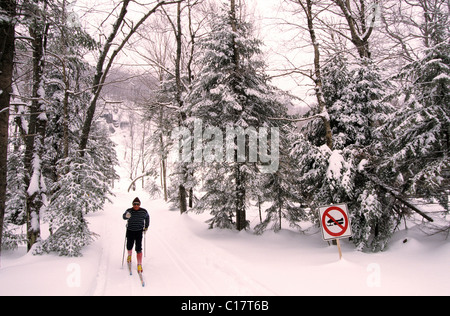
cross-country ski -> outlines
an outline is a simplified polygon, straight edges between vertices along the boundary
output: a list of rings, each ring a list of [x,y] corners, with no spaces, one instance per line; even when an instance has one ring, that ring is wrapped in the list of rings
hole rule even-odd
[[[129,262],[127,262],[128,270],[129,274],[132,275],[132,266],[131,261]]]
[[[138,272],[138,273],[142,287],[146,286],[145,285],[144,276],[143,277],[143,272]]]

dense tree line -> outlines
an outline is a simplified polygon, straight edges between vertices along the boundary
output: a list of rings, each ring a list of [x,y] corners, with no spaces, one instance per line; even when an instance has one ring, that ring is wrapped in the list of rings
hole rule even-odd
[[[33,249],[34,253],[54,251],[61,255],[78,256],[83,247],[91,242],[94,235],[89,229],[85,214],[102,209],[110,190],[111,183],[117,178],[114,170],[117,160],[108,132],[95,120],[96,106],[108,73],[114,63],[114,59],[142,23],[166,2],[157,2],[134,26],[130,27],[125,37],[118,38],[119,30],[124,31],[128,6],[131,1],[122,1],[111,31],[104,44],[98,43],[83,28],[70,2],[65,0],[46,1],[2,1],[2,41],[6,58],[2,65],[2,75],[5,83],[2,89],[7,97],[2,104],[2,114],[7,124],[3,125],[5,137],[0,145],[4,154],[8,153],[7,163],[2,166],[2,183],[3,187],[1,212],[2,226],[2,246],[15,248],[20,243],[26,242],[29,251]],[[100,52],[96,67],[89,64],[85,58],[85,54]],[[41,225],[44,221],[49,227],[50,235],[46,240],[41,240]],[[115,40],[120,42],[119,47],[110,52]],[[14,72],[9,69],[13,64]]]
[[[161,106],[168,115],[179,115],[179,127],[192,132],[165,143],[166,147],[175,146],[181,156],[174,165],[174,188],[169,195],[182,212],[186,212],[186,199],[195,191],[193,210],[197,212],[209,211],[213,217],[208,221],[211,227],[243,229],[247,227],[246,209],[254,205],[260,209],[261,219],[254,231],[263,232],[272,222],[272,229],[279,230],[282,222],[297,228],[302,220],[318,224],[317,209],[323,204],[347,203],[350,208],[354,235],[352,239],[358,249],[383,250],[403,220],[415,216],[435,225],[435,230],[448,230],[448,221],[441,222],[448,212],[448,138],[449,114],[445,101],[448,96],[448,62],[442,49],[448,49],[448,7],[445,1],[390,2],[366,1],[293,1],[280,1],[288,13],[279,27],[288,32],[295,32],[300,41],[286,44],[289,50],[310,47],[311,64],[298,64],[298,60],[289,60],[288,67],[278,73],[274,77],[296,74],[311,79],[315,99],[306,101],[310,110],[303,116],[289,116],[287,110],[298,97],[270,88],[270,66],[261,61],[260,42],[253,35],[252,24],[245,20],[245,7],[231,1],[210,16],[204,33],[198,41],[190,40],[184,53],[194,75],[179,63],[172,66],[182,68],[181,85],[167,70],[168,80],[162,80],[162,86],[176,92],[180,87],[185,97],[181,103],[175,99]],[[206,163],[195,155],[195,139],[205,134],[193,134],[199,119],[204,126],[202,130],[208,137],[197,155],[210,151],[218,135],[225,135],[226,129],[237,125],[247,128],[253,126],[277,126],[281,130],[280,168],[269,176],[262,174],[255,163],[250,163],[251,135],[246,135],[244,163],[219,161],[215,159]],[[420,203],[435,203],[441,205],[442,212],[431,215],[421,210]],[[183,161],[183,150],[191,145],[194,154]],[[226,149],[219,146],[213,153],[214,157],[226,155]],[[295,129],[292,123],[303,122],[301,129]],[[192,68],[192,51],[197,51]],[[209,126],[219,129],[216,134]],[[431,104],[439,107],[431,111]],[[175,128],[172,123],[166,130]],[[421,79],[426,72],[430,76]]]
[[[279,9],[286,13],[276,21],[277,30],[290,39],[276,52],[285,57],[282,67],[266,63],[262,42],[258,38],[249,4],[233,0],[223,2],[200,0],[161,1],[146,5],[129,0],[118,1],[106,12],[101,37],[82,26],[69,0],[8,1],[1,2],[0,116],[1,124],[0,215],[3,247],[14,247],[25,241],[37,253],[55,251],[62,255],[79,255],[95,234],[90,231],[84,215],[102,209],[116,176],[114,169],[117,159],[107,129],[97,120],[98,104],[104,95],[111,69],[118,65],[117,57],[124,49],[147,65],[146,75],[139,74],[148,91],[127,101],[142,120],[141,135],[132,135],[141,141],[137,156],[142,167],[140,176],[132,166],[130,190],[140,178],[147,181],[149,190],[175,204],[181,211],[210,212],[209,227],[249,229],[246,213],[249,207],[259,208],[260,222],[254,229],[259,234],[270,228],[278,231],[285,224],[301,230],[300,222],[318,223],[317,210],[323,204],[348,203],[352,222],[353,241],[359,250],[383,250],[403,220],[417,216],[434,225],[434,229],[448,231],[450,126],[449,97],[449,6],[446,0],[381,1],[373,0],[280,0]],[[283,86],[274,84],[275,77],[303,81],[304,95],[283,91]],[[439,203],[443,212],[428,215],[417,203]],[[305,115],[291,114],[299,100],[308,107]],[[40,239],[40,224],[44,222],[49,226],[50,238]],[[143,14],[134,22],[128,13],[133,7]],[[97,56],[93,65],[85,57],[88,53]],[[292,55],[309,57],[299,59]]]

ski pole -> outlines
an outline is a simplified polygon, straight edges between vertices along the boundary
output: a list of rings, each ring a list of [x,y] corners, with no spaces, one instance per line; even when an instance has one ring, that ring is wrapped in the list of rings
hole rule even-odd
[[[144,231],[144,257],[146,257],[146,231]]]
[[[127,238],[127,234],[125,233],[125,237],[123,251],[122,265],[122,269],[124,264],[125,251]],[[128,221],[127,220],[126,228],[126,232],[127,232]]]

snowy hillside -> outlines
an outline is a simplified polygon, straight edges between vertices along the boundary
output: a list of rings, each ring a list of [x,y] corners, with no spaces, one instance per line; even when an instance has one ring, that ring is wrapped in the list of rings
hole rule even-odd
[[[13,252],[7,250],[2,253],[0,273],[0,295],[96,295],[100,296],[117,295],[214,296],[225,295],[242,296],[355,295],[450,295],[450,242],[441,236],[426,237],[416,226],[396,234],[386,252],[372,254],[357,252],[353,244],[343,240],[343,260],[339,261],[337,248],[324,242],[318,230],[304,235],[285,230],[278,233],[268,232],[259,237],[247,231],[209,230],[204,222],[210,216],[190,214],[181,216],[162,200],[151,200],[146,192],[139,191],[127,193],[129,183],[123,169],[117,168],[123,179],[114,186],[115,195],[102,212],[88,216],[91,229],[101,236],[85,250],[82,258],[59,257],[55,255],[34,256],[25,253],[25,247]],[[151,218],[150,228],[146,237],[146,255],[143,262],[146,287],[141,287],[137,274],[130,276],[122,266],[125,226],[122,215],[137,195],[141,199],[143,207],[149,211]],[[253,221],[258,221],[256,212],[247,217]],[[120,141],[122,136],[116,136],[115,141]],[[135,253],[132,258],[136,263]]]

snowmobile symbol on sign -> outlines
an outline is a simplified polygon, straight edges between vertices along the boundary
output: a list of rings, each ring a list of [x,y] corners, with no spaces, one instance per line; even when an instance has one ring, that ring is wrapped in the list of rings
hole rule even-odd
[[[330,218],[327,222],[327,226],[342,225],[343,225],[344,221],[344,218],[339,218],[341,219],[335,219],[337,220],[331,219]]]
[[[338,239],[351,237],[351,227],[348,214],[347,206],[344,204],[340,205],[335,205],[322,207],[319,209],[320,213],[320,221],[322,229],[322,236],[325,241]]]

